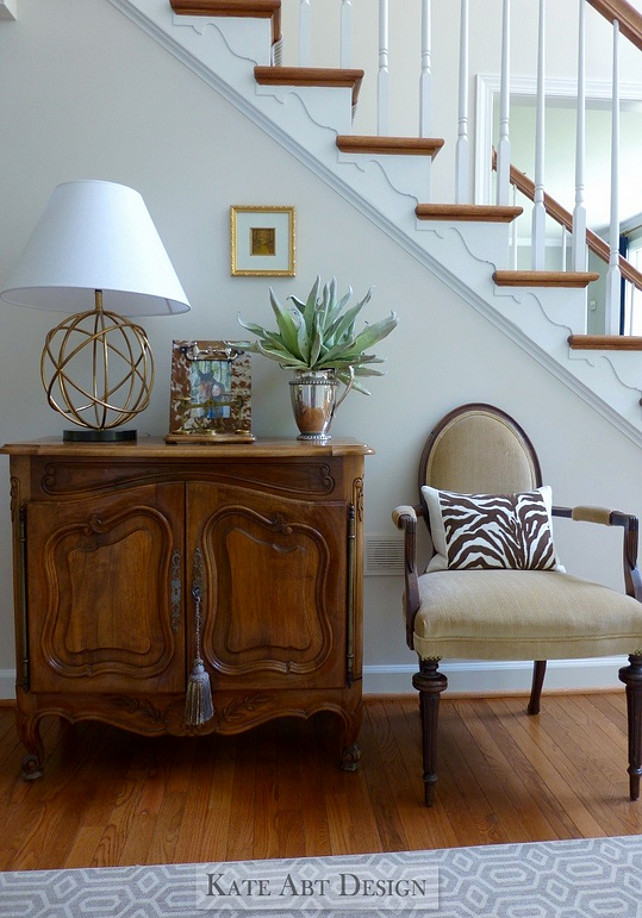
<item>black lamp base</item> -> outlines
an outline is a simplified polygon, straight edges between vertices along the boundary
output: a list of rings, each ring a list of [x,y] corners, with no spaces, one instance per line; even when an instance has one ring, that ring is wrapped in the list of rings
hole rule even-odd
[[[63,442],[117,443],[137,441],[137,430],[99,429],[88,429],[78,430],[72,429],[63,431]]]

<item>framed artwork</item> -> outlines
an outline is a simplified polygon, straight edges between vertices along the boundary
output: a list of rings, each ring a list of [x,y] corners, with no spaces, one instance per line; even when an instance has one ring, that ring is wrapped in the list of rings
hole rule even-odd
[[[230,207],[231,266],[231,274],[237,276],[295,276],[295,212],[292,206],[247,206],[235,205]]]
[[[251,442],[255,439],[251,432],[251,368],[249,354],[238,348],[233,341],[173,341],[170,387],[170,417],[169,432],[165,439],[169,443],[187,442],[202,443]]]

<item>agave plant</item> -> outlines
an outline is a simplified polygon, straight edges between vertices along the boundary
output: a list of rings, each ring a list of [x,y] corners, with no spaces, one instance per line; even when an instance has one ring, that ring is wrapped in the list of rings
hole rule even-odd
[[[398,316],[393,311],[388,317],[357,332],[356,321],[360,312],[372,297],[374,287],[370,288],[363,300],[348,308],[348,303],[352,295],[351,287],[343,297],[338,298],[336,277],[322,287],[318,276],[305,302],[291,295],[292,306],[283,307],[271,287],[269,291],[271,305],[276,318],[277,330],[271,331],[238,317],[239,324],[258,339],[252,342],[243,342],[238,345],[251,352],[259,353],[279,363],[283,368],[298,371],[334,370],[336,377],[347,385],[352,379],[352,388],[368,395],[370,391],[356,378],[383,375],[383,371],[372,366],[385,361],[367,352],[371,347],[391,333],[398,323]]]

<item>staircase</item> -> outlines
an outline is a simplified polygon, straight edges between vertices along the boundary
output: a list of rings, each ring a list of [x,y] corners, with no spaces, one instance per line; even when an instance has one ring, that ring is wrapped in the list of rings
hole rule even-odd
[[[506,204],[439,204],[428,201],[430,164],[444,144],[440,138],[352,135],[352,119],[364,74],[361,69],[278,66],[282,58],[281,7],[279,0],[108,0],[113,5],[154,38],[342,196],[435,275],[632,440],[642,446],[642,338],[586,335],[586,285],[598,275],[588,271],[515,271],[510,264],[510,227],[522,207]]]

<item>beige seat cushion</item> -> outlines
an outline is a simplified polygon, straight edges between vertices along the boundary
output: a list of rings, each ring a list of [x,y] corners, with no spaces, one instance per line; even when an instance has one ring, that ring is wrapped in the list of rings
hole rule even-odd
[[[642,603],[617,591],[555,571],[492,570],[470,571],[447,570],[427,573],[419,577],[420,607],[414,622],[414,648],[422,658],[436,657],[473,659],[522,660],[580,658],[642,653]]]

